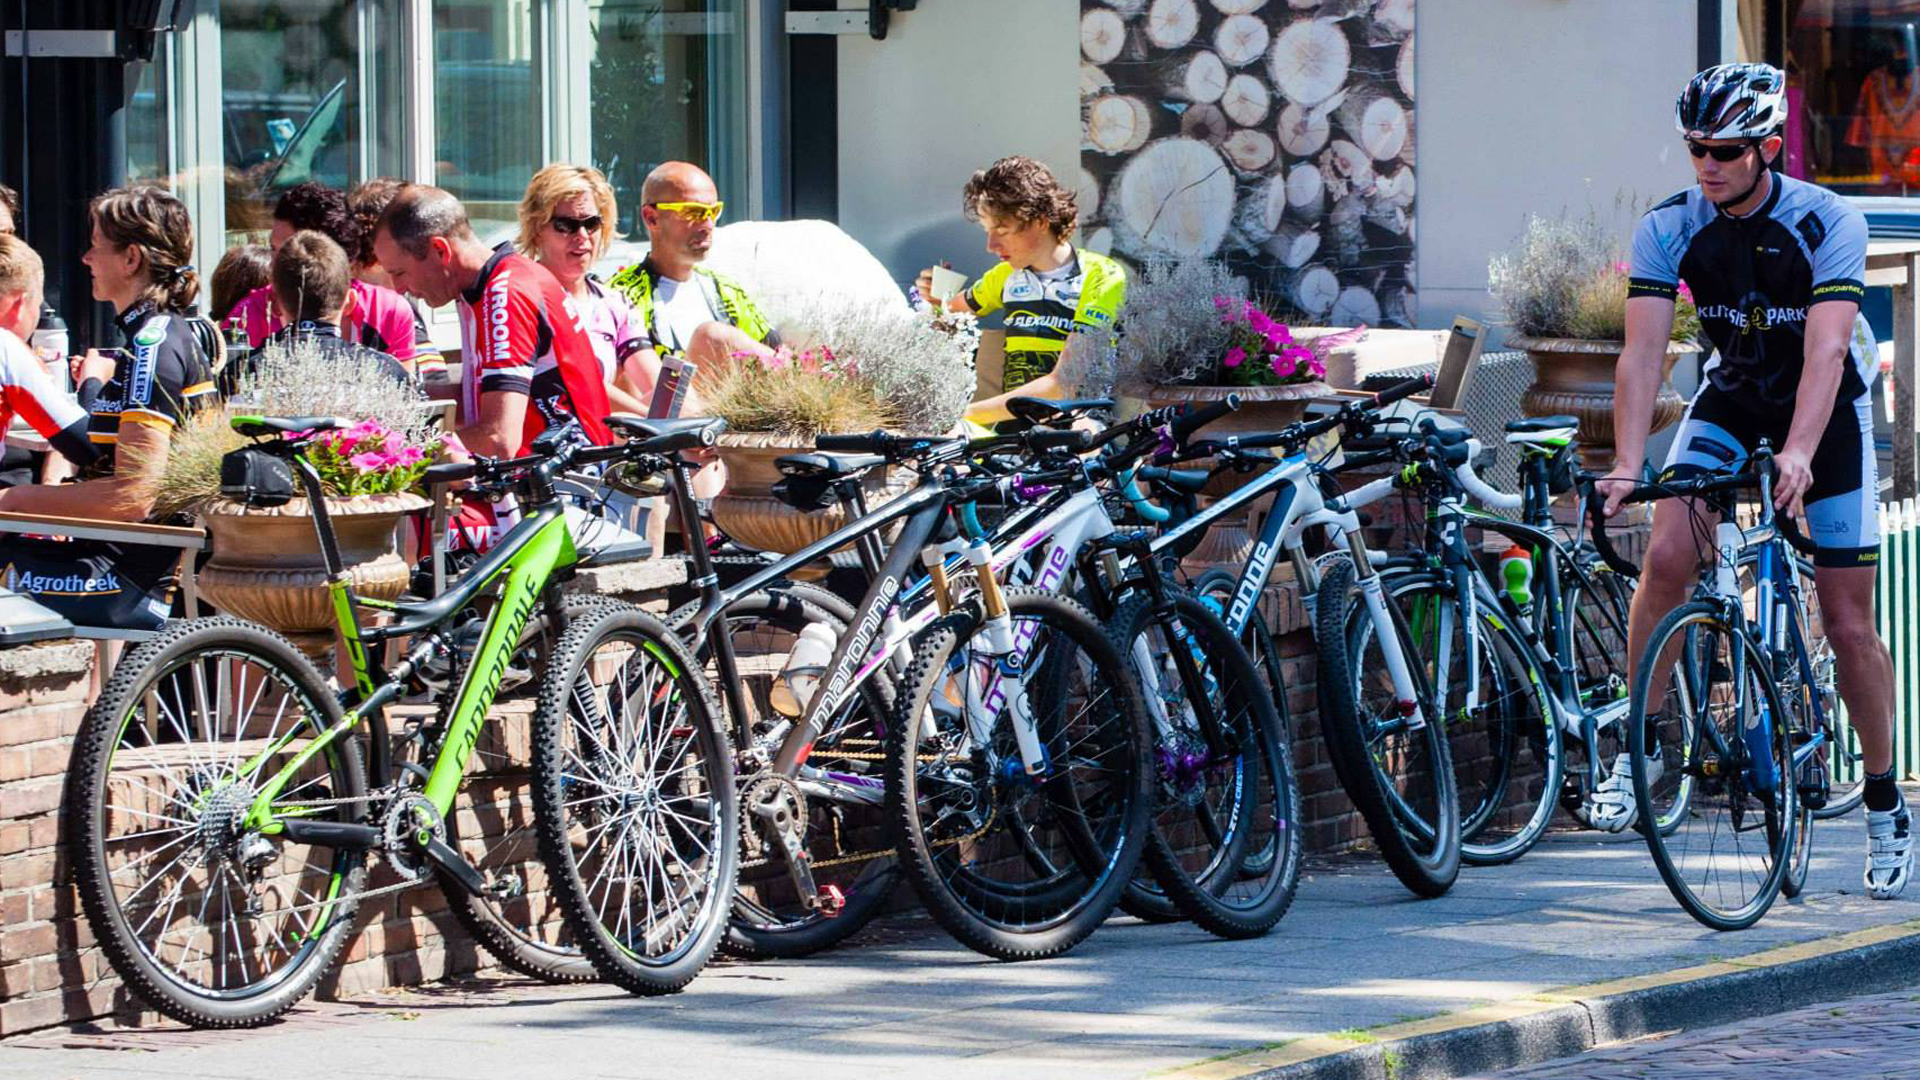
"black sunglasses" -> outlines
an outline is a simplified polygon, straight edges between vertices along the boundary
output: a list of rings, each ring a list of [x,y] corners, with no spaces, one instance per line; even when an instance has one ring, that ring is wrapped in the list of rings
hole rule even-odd
[[[1716,162],[1729,163],[1739,160],[1751,149],[1758,144],[1753,142],[1727,146],[1708,146],[1692,140],[1687,140],[1687,146],[1692,156],[1697,159],[1711,156]]]
[[[599,214],[583,218],[576,218],[559,215],[555,215],[550,218],[550,222],[554,229],[564,235],[570,235],[583,231],[599,231],[603,224],[603,219]]]

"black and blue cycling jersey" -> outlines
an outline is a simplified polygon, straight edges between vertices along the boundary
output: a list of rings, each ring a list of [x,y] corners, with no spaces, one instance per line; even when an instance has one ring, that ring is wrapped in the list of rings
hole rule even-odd
[[[1858,304],[1863,296],[1868,232],[1863,215],[1830,190],[1774,173],[1770,195],[1759,209],[1740,218],[1721,211],[1694,186],[1653,207],[1642,217],[1634,235],[1628,296],[1675,299],[1681,281],[1688,287],[1714,354],[1703,370],[1702,384],[1676,432],[1665,475],[1676,476],[1703,469],[1736,467],[1764,436],[1777,449],[1787,438],[1804,363],[1807,309],[1829,300]],[[1871,565],[1878,553],[1877,481],[1869,397],[1879,354],[1865,319],[1856,313],[1844,368],[1828,424],[1812,458],[1813,484],[1803,499],[1811,538],[1821,547],[1817,562],[1831,566]]]

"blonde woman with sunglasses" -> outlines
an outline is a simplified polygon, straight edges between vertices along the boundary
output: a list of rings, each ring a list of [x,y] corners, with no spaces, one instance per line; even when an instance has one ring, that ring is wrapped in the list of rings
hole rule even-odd
[[[558,163],[546,166],[533,176],[520,203],[518,249],[550,271],[574,303],[602,369],[611,411],[646,415],[659,370],[658,358],[647,350],[644,332],[627,299],[592,276],[589,269],[604,254],[616,234],[614,224],[619,216],[615,196],[603,174],[593,167]]]

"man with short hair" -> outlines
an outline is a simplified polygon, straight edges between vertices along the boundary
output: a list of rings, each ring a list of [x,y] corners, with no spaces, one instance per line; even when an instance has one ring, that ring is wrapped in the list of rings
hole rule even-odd
[[[1860,314],[1869,229],[1861,212],[1824,188],[1770,171],[1787,115],[1786,76],[1766,64],[1726,64],[1696,74],[1675,103],[1675,121],[1691,157],[1696,184],[1648,210],[1635,230],[1626,306],[1626,345],[1616,368],[1616,465],[1599,487],[1611,516],[1638,482],[1680,280],[1685,278],[1716,354],[1674,436],[1663,479],[1741,467],[1763,438],[1774,448],[1776,510],[1803,515],[1816,550],[1814,576],[1823,628],[1836,659],[1838,688],[1863,754],[1869,847],[1864,874],[1865,890],[1877,900],[1897,897],[1908,884],[1913,859],[1909,815],[1893,776],[1893,669],[1890,653],[1875,631],[1873,597],[1879,551],[1876,463],[1870,399],[1878,352]],[[1703,508],[1685,500],[1659,502],[1629,623],[1629,661],[1637,663],[1658,621],[1684,600],[1700,560],[1693,530]],[[1619,831],[1637,817],[1631,766],[1625,753],[1590,807],[1595,823]],[[1665,678],[1656,671],[1647,711],[1651,736],[1665,692]],[[1655,739],[1647,784],[1684,763],[1663,761]]]
[[[0,443],[4,443],[6,432],[16,415],[49,441],[53,448],[80,468],[92,464],[99,452],[88,436],[89,411],[60,389],[25,343],[39,323],[44,285],[44,266],[38,255],[22,239],[0,232]]]
[[[460,200],[436,186],[408,184],[378,219],[373,251],[397,288],[433,306],[458,301],[465,361],[457,395],[460,411],[458,436],[469,452],[494,457],[525,455],[539,433],[574,419],[593,442],[603,445],[613,441],[605,422],[608,409],[600,365],[571,301],[549,271],[514,251],[510,242],[491,250],[476,238]]]
[[[739,283],[704,266],[722,208],[713,179],[696,165],[670,161],[654,169],[643,183],[641,215],[652,243],[647,258],[614,274],[609,284],[627,297],[647,335],[647,348],[659,354],[684,357],[702,371],[712,371],[730,361],[736,352],[770,357],[779,343],[777,335]]]

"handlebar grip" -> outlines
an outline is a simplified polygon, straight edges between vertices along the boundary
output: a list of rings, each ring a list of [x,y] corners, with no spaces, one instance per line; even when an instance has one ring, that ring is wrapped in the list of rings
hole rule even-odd
[[[1238,393],[1230,393],[1224,400],[1202,408],[1188,410],[1174,420],[1170,427],[1170,435],[1177,442],[1183,442],[1197,430],[1238,410],[1242,404]]]
[[[1369,408],[1378,409],[1416,394],[1431,389],[1436,381],[1433,375],[1420,375],[1375,394],[1368,403]]]
[[[815,437],[815,448],[825,452],[885,454],[892,441],[891,436],[881,429],[862,434],[826,434]]]
[[[1628,577],[1638,577],[1639,568],[1625,560],[1613,546],[1607,533],[1607,520],[1604,513],[1604,500],[1596,486],[1588,488],[1587,512],[1592,521],[1593,544],[1602,561],[1616,572]]]
[[[1087,449],[1091,440],[1087,432],[1069,429],[1035,428],[1026,433],[1026,441],[1030,448],[1036,451],[1045,451],[1059,449],[1069,449],[1077,452]]]
[[[429,467],[422,475],[422,481],[428,485],[453,483],[471,479],[479,473],[479,466],[475,461],[437,464]]]
[[[1774,517],[1775,526],[1781,537],[1798,552],[1811,558],[1816,555],[1818,547],[1800,531],[1796,522],[1791,516],[1783,513],[1776,513]]]

